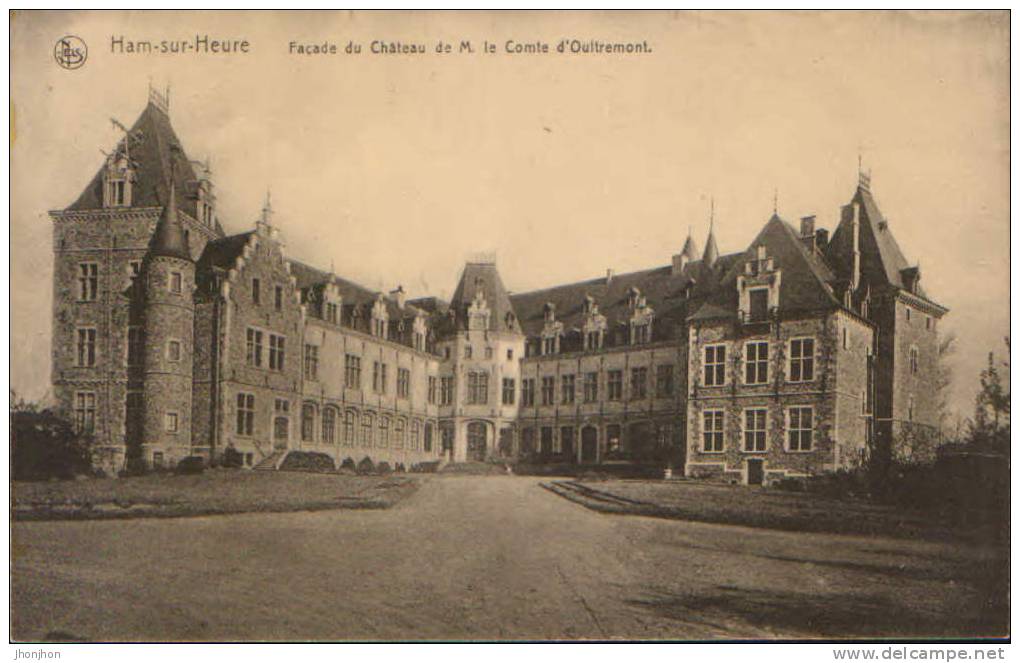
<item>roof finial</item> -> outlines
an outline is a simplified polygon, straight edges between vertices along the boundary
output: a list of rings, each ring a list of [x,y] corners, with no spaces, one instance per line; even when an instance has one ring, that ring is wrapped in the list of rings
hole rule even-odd
[[[778,216],[778,187],[774,187],[773,210],[773,214]]]
[[[272,213],[271,190],[267,187],[264,205],[262,210],[261,221],[267,225],[270,225]]]
[[[710,196],[710,232],[714,225],[714,196]]]

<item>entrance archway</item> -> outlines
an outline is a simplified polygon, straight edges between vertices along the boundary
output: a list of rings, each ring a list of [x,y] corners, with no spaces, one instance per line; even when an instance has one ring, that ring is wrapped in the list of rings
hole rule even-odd
[[[289,428],[289,418],[280,416],[274,418],[274,449],[280,450],[288,448]]]
[[[467,427],[467,459],[470,461],[485,461],[486,457],[487,435],[486,425],[481,422],[470,422]]]
[[[581,438],[581,463],[597,463],[598,437],[597,429],[593,426],[586,426],[582,429]]]

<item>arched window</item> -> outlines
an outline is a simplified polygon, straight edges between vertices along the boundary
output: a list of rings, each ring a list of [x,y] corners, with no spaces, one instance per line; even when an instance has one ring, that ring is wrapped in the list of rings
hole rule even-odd
[[[420,422],[417,420],[413,420],[411,428],[411,449],[416,451],[420,449]]]
[[[316,406],[312,403],[304,403],[302,407],[301,424],[301,437],[302,441],[310,442],[314,441],[314,432],[316,413]]]
[[[363,413],[361,421],[362,426],[361,445],[364,447],[371,447],[372,445],[374,419],[372,413]]]
[[[393,434],[393,448],[398,449],[403,449],[405,445],[405,420],[402,418],[397,418],[394,423]]]
[[[381,416],[379,422],[379,433],[378,446],[383,448],[388,447],[389,443],[390,418],[386,416]]]
[[[337,411],[333,406],[328,406],[323,409],[322,420],[322,426],[321,433],[323,442],[329,444],[334,444],[336,441],[336,425]]]
[[[344,425],[343,444],[346,446],[353,446],[355,442],[356,421],[357,415],[356,411],[352,410],[347,410],[345,413]]]

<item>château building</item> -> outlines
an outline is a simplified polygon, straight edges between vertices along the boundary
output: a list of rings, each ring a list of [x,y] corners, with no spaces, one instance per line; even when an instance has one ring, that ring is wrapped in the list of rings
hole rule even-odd
[[[253,229],[228,236],[217,214],[216,192],[207,169],[188,159],[170,123],[167,97],[150,90],[148,105],[75,202],[51,215],[54,225],[53,384],[59,406],[81,432],[95,437],[96,464],[114,472],[130,462],[167,467],[190,455],[220,458],[231,448],[250,466],[275,467],[290,450],[315,450],[343,460],[401,463],[525,458],[585,464],[628,462],[668,464],[690,476],[756,483],[856,466],[873,454],[914,458],[929,454],[938,435],[935,393],[939,320],[947,311],[921,289],[919,267],[908,264],[871,192],[870,179],[862,174],[831,235],[807,215],[795,227],[773,212],[746,250],[721,255],[711,228],[702,252],[691,236],[665,266],[511,295],[492,260],[467,263],[449,303],[433,297],[408,300],[402,288],[379,293],[287,255],[268,200]]]

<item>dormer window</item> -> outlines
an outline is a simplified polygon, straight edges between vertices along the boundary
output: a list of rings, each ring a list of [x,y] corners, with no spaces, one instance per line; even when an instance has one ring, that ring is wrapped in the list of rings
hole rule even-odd
[[[559,349],[559,335],[554,336],[548,336],[543,338],[542,355],[548,355],[557,354]]]
[[[635,324],[632,331],[633,335],[633,344],[642,344],[650,342],[650,323],[646,323],[642,324]]]
[[[631,287],[628,292],[628,305],[631,310],[638,308],[642,305],[643,298],[639,289],[635,287]]]
[[[134,172],[125,154],[108,157],[103,180],[103,207],[129,207],[131,203],[131,184],[134,179]]]
[[[766,319],[768,315],[769,292],[768,288],[755,288],[749,291],[749,313],[751,321],[758,321]]]
[[[485,330],[489,328],[490,312],[482,287],[478,282],[474,299],[468,307],[467,313],[469,330]]]
[[[738,273],[736,283],[738,293],[739,317],[745,323],[767,322],[779,305],[781,278],[781,270],[777,268],[772,257],[768,256],[766,244],[755,245],[752,255],[746,259],[742,273]]]

